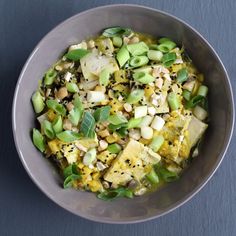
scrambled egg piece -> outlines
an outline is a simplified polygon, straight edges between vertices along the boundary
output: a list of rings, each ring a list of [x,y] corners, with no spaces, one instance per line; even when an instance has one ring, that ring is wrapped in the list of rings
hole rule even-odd
[[[109,182],[111,182],[115,185],[125,185],[133,178],[139,181],[148,173],[151,171],[152,165],[159,162],[161,158],[159,155],[153,152],[142,144],[132,139],[128,143],[124,150],[120,153],[114,161],[111,166],[105,174],[104,179]]]

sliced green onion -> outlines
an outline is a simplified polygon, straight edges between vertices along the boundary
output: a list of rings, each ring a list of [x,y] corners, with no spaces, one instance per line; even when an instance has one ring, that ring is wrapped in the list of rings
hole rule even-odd
[[[147,84],[152,82],[156,79],[154,77],[147,73],[143,72],[135,72],[133,75],[134,80],[143,84]]]
[[[126,46],[122,46],[118,52],[116,57],[119,63],[120,67],[123,67],[126,62],[130,59],[129,51],[127,50]]]
[[[146,177],[149,181],[150,182],[153,184],[158,184],[159,182],[159,178],[154,169],[152,169],[150,173],[146,175]]]
[[[46,73],[44,79],[44,83],[45,85],[49,85],[53,84],[54,81],[57,75],[57,72],[53,69],[49,69]]]
[[[69,51],[66,55],[65,53],[65,56],[66,58],[71,60],[73,61],[77,61],[79,60],[89,53],[89,51],[85,49],[76,49],[74,50]]]
[[[170,107],[172,111],[175,110],[177,110],[178,109],[180,105],[176,94],[174,92],[170,92],[167,97],[167,100]]]
[[[164,54],[160,51],[154,50],[149,50],[147,54],[148,58],[151,60],[160,61],[162,59],[163,55]]]
[[[129,188],[119,187],[119,188],[107,190],[98,194],[97,196],[98,198],[106,201],[110,201],[115,199],[121,197],[133,198],[133,193]]]
[[[106,68],[105,68],[100,72],[99,77],[99,84],[102,86],[107,86],[109,82],[110,74],[110,70]]]
[[[55,133],[60,133],[63,129],[63,123],[62,118],[59,114],[54,120],[52,124],[53,129]]]
[[[108,125],[109,131],[110,129],[113,133],[114,132],[122,128],[123,128],[127,129],[127,123],[123,123],[116,125],[110,124]]]
[[[93,114],[94,118],[95,118],[96,122],[100,122],[105,121],[108,119],[111,108],[110,106],[105,106],[103,107],[97,108]]]
[[[82,116],[82,113],[80,109],[76,107],[74,107],[69,113],[68,117],[71,122],[74,126],[77,126]]]
[[[72,187],[75,180],[81,179],[81,176],[80,175],[72,174],[68,176],[64,181],[63,186],[65,189],[68,188]]]
[[[206,110],[201,107],[197,105],[193,110],[193,114],[196,115],[194,116],[200,120],[205,120],[207,118],[208,114]]]
[[[139,127],[140,123],[141,123],[143,118],[131,118],[128,122],[128,124],[127,128],[129,129]]]
[[[34,127],[33,132],[33,142],[36,147],[42,152],[46,151],[45,150],[45,143],[43,135],[36,129]]]
[[[119,26],[117,27],[113,27],[105,29],[102,34],[103,36],[108,37],[124,36],[127,36],[131,34],[132,32],[133,31],[129,28],[119,27]]]
[[[186,81],[188,78],[188,72],[186,68],[184,68],[180,69],[177,73],[177,79],[176,79],[178,83],[182,83]]]
[[[128,122],[126,118],[125,117],[125,116],[118,114],[113,115],[109,116],[108,120],[111,124],[116,125],[123,124],[121,123],[126,123]]]
[[[91,113],[86,111],[84,114],[83,119],[80,126],[80,130],[83,134],[86,137],[93,138],[95,135],[95,130],[94,132],[95,126],[95,120]]]
[[[66,111],[65,107],[61,104],[60,104],[55,100],[47,100],[46,103],[48,107],[49,108],[53,110],[58,114],[64,116],[66,115]]]
[[[130,63],[129,63],[131,67],[137,68],[135,67],[140,67],[147,64],[149,60],[147,56],[135,56],[130,59]]]
[[[163,64],[165,67],[169,67],[174,63],[177,58],[175,53],[173,52],[169,53],[168,53],[164,55],[163,56],[161,60]]]
[[[88,166],[93,163],[96,159],[96,148],[94,148],[90,149],[90,150],[86,152],[83,158],[83,164],[87,166]]]
[[[205,99],[206,98],[200,95],[196,95],[198,96],[195,96],[189,100],[186,104],[186,108],[192,108],[196,106],[198,104],[204,101]]]
[[[110,153],[115,154],[119,153],[121,150],[122,149],[120,145],[116,143],[112,144],[110,144],[107,148],[107,149]]]
[[[115,37],[113,37],[112,40],[114,46],[117,47],[121,47],[123,43],[122,38],[117,36]]]
[[[63,171],[64,178],[66,178],[71,175],[73,174],[78,175],[79,175],[79,173],[77,169],[77,166],[74,164],[70,164],[70,165],[66,167]]]
[[[144,90],[140,89],[136,89],[132,91],[131,92],[128,97],[126,101],[126,102],[130,104],[134,104],[138,102],[143,98],[144,94]]]
[[[66,87],[68,91],[72,93],[76,93],[79,92],[79,89],[76,83],[66,83]]]
[[[178,179],[179,178],[178,174],[170,171],[163,166],[159,165],[161,164],[156,164],[155,166],[154,164],[154,169],[160,178],[166,182],[172,182]]]
[[[175,48],[176,45],[173,41],[167,40],[163,42],[159,45],[158,46],[158,50],[159,50],[164,53],[167,53],[168,52],[174,48]]]
[[[67,130],[56,134],[56,137],[62,141],[65,142],[72,142],[81,138],[81,135],[79,133],[72,131]]]
[[[164,142],[164,140],[163,136],[155,136],[152,140],[150,144],[149,145],[150,148],[155,152],[157,152],[160,148]]]
[[[83,109],[83,105],[79,96],[77,95],[79,94],[75,94],[74,96],[73,105],[76,107],[81,109],[82,111]]]
[[[172,41],[170,39],[166,37],[163,37],[159,39],[158,42],[160,44],[165,43],[167,41]]]
[[[128,43],[127,48],[129,52],[130,52],[132,56],[137,56],[141,55],[145,53],[149,50],[148,46],[143,42],[137,42],[139,43],[129,44]]]
[[[191,92],[187,90],[183,90],[182,96],[184,97],[186,101],[189,101],[191,98]]]
[[[44,120],[41,125],[42,126],[42,130],[45,135],[50,139],[53,139],[55,136],[53,128],[51,122],[47,121],[49,120]]]
[[[197,95],[199,95],[205,97],[207,96],[208,91],[208,87],[204,85],[201,85],[198,90]]]
[[[42,112],[45,106],[43,97],[41,95],[39,91],[36,91],[32,96],[32,101],[35,112],[38,113]]]
[[[152,50],[158,50],[158,45],[156,44],[151,44],[150,46],[149,44],[149,49]]]

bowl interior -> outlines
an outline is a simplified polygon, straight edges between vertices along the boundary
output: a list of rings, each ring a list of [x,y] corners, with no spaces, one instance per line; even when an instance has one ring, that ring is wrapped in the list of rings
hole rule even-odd
[[[18,151],[25,167],[29,174],[40,189],[58,204],[76,214],[95,221],[118,223],[136,222],[159,216],[178,206],[200,189],[218,166],[228,145],[233,123],[233,107],[232,96],[228,79],[223,66],[214,52],[201,36],[185,24],[175,18],[152,9],[128,5],[119,5],[98,8],[80,14],[73,17],[61,24],[49,33],[39,44],[29,58],[23,70],[17,85],[13,109],[13,130]],[[102,29],[116,25],[129,27],[135,30],[157,36],[166,36],[185,46],[186,50],[199,70],[205,74],[206,82],[210,89],[209,95],[210,113],[210,124],[199,155],[185,172],[180,180],[168,185],[154,193],[133,199],[122,199],[112,202],[105,202],[97,199],[95,195],[90,193],[71,190],[64,190],[61,186],[61,179],[53,165],[38,152],[32,144],[30,135],[30,131],[34,125],[34,115],[31,103],[31,96],[43,74],[61,55],[70,44],[77,43],[83,39],[100,33]]]

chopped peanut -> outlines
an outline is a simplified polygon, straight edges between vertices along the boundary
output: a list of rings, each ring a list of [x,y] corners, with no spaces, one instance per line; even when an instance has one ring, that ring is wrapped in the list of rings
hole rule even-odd
[[[61,87],[56,93],[56,97],[61,100],[68,96],[68,92],[66,87]]]
[[[72,124],[69,119],[65,119],[63,123],[63,128],[66,130],[72,130]]]

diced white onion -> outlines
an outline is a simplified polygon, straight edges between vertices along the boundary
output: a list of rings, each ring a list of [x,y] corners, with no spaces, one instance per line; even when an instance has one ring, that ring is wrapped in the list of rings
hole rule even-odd
[[[70,72],[66,72],[66,75],[65,73],[64,79],[68,82],[69,82],[72,75]]]
[[[150,116],[154,116],[156,113],[156,109],[153,107],[148,107],[148,113]]]
[[[162,129],[165,123],[165,120],[162,118],[158,116],[155,116],[152,122],[151,127],[156,130],[159,131]]]
[[[141,127],[141,136],[145,139],[151,139],[153,136],[153,129],[152,128],[147,126],[148,127]]]
[[[88,91],[87,96],[87,101],[90,102],[100,102],[104,100],[105,100],[105,94],[101,91]]]
[[[143,117],[147,115],[147,106],[140,106],[135,108],[135,113],[134,111],[135,118],[139,118]]]

